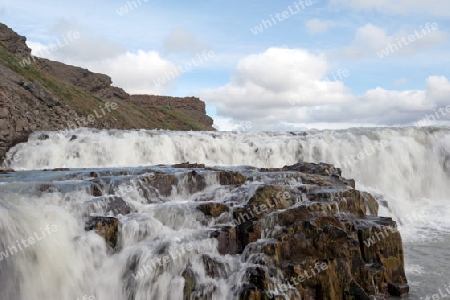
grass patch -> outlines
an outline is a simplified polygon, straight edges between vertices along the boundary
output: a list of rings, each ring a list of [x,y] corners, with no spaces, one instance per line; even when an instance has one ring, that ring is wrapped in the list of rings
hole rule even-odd
[[[105,109],[106,115],[96,120],[95,127],[99,128],[104,127],[100,124],[105,120],[118,129],[158,129],[181,130],[205,130],[204,126],[200,124],[193,119],[181,112],[169,106],[155,107],[141,106],[137,106],[127,101],[121,100],[114,100],[118,105],[118,109],[109,112]],[[7,51],[0,43],[0,63],[30,81],[34,82],[38,82],[57,98],[64,105],[68,105],[80,115],[88,116],[95,115],[94,110],[96,110],[98,114],[103,115],[100,108],[104,108],[107,101],[96,97],[84,89],[76,87],[43,71],[33,62],[29,65],[23,67],[19,64],[21,60],[17,56]]]

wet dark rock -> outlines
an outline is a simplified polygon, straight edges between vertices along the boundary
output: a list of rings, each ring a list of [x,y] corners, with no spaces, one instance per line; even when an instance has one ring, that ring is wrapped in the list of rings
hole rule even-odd
[[[97,184],[96,185],[95,183],[91,185],[91,195],[95,197],[101,197],[103,194],[101,188],[101,186]]]
[[[167,201],[175,187],[178,193],[195,193],[185,208],[178,204],[170,208],[178,210],[198,210],[195,214],[199,221],[214,224],[212,228],[206,228],[201,238],[214,238],[220,255],[240,255],[241,261],[245,263],[245,270],[240,270],[239,285],[233,288],[233,297],[240,299],[368,299],[373,299],[375,295],[384,297],[408,295],[409,290],[404,269],[403,246],[396,222],[390,218],[378,217],[378,202],[371,194],[357,190],[330,165],[297,164],[277,169],[265,170],[263,174],[256,168],[245,168],[239,172],[231,172],[224,169],[214,168],[177,170],[174,175],[172,167],[166,173],[163,166],[155,172],[149,169],[136,172],[134,178],[140,193],[152,203]],[[89,213],[112,214],[129,214],[133,210],[122,198],[101,196],[112,194],[126,179],[115,176],[129,176],[132,171],[80,171],[81,177],[92,194],[100,195],[86,203]],[[198,269],[188,265],[181,274],[184,280],[184,299],[212,299],[218,287],[209,282],[199,281]],[[118,222],[117,218],[95,216],[86,221],[86,230],[96,230],[112,248],[118,244]],[[200,253],[205,273],[209,278],[226,279],[237,275],[218,254]],[[222,174],[221,186],[215,185],[200,193],[206,186],[205,176]],[[302,280],[285,291],[274,291],[274,280],[278,286],[289,282],[293,277]],[[61,187],[52,182],[42,182],[39,187],[46,192]],[[162,255],[168,251],[170,244],[166,243],[156,250]],[[127,275],[126,288],[132,289],[136,282]],[[134,270],[139,262],[134,262],[129,265]],[[289,183],[282,182],[288,177]]]
[[[242,174],[237,172],[226,171],[222,171],[220,172],[219,173],[219,181],[221,185],[237,185],[244,184],[246,180],[246,176]]]
[[[304,299],[366,299],[378,293],[395,296],[408,294],[408,287],[404,270],[403,246],[395,222],[388,218],[377,217],[379,204],[372,195],[354,189],[354,182],[341,177],[339,170],[328,164],[317,164],[301,163],[293,166],[286,166],[281,169],[259,169],[265,172],[295,172],[301,183],[300,187],[262,184],[242,207],[230,207],[233,217],[232,226],[225,226],[215,231],[211,236],[217,238],[219,253],[224,254],[246,253],[248,259],[251,253],[264,255],[256,260],[263,264],[268,259],[273,267],[283,272],[285,278],[303,276],[318,264],[323,264],[327,268],[294,287]],[[269,296],[261,269],[254,269],[244,281],[238,292],[238,299],[264,299]],[[271,237],[270,241],[261,242],[263,229]],[[367,244],[367,240],[378,236],[373,244]],[[301,197],[293,197],[301,192]]]
[[[185,163],[175,164],[171,166],[174,168],[205,168],[205,166],[204,164],[200,164],[194,163],[192,164],[188,162],[183,162]]]
[[[190,194],[196,193],[205,189],[206,187],[206,180],[204,176],[198,173],[195,170],[188,173],[188,189]]]
[[[48,183],[44,183],[39,185],[38,190],[43,193],[50,193],[57,192],[58,190],[58,186]]]
[[[171,195],[173,187],[178,181],[178,179],[173,175],[166,174],[160,173],[156,173],[158,174],[148,176],[144,178],[144,181],[149,185],[155,188],[160,194],[161,195],[167,197]]]
[[[49,139],[49,135],[47,134],[41,134],[38,138],[38,140],[48,140]]]
[[[281,170],[288,171],[294,171],[311,174],[326,176],[337,175],[339,178],[341,175],[341,171],[339,168],[335,168],[333,165],[324,163],[314,164],[316,163],[310,163],[302,162],[304,163],[299,163],[289,166],[284,166]]]
[[[90,217],[85,224],[85,231],[96,230],[97,234],[104,238],[107,244],[114,249],[117,245],[118,241],[118,232],[119,222],[117,218],[113,217],[106,217],[96,216],[94,217]]]
[[[347,184],[353,188],[357,187],[356,186],[356,181],[353,179],[350,179],[346,180]]]
[[[116,216],[120,214],[125,215],[131,213],[131,208],[129,204],[123,200],[123,198],[116,196],[111,196],[107,197],[98,197],[87,202],[85,202],[85,216],[89,216],[92,213],[101,213],[107,215],[111,213],[112,215]]]
[[[203,203],[205,204],[200,204],[197,208],[206,215],[209,216],[216,218],[217,217],[221,215],[222,213],[230,211],[229,210],[229,206],[221,203]]]
[[[52,169],[52,171],[70,171],[70,169],[68,168],[56,168]]]
[[[99,177],[99,174],[97,172],[91,171],[89,174],[90,177],[97,178]]]
[[[266,276],[265,270],[261,267],[250,267],[245,270],[245,274],[243,280],[245,282],[255,287],[256,287],[257,290],[264,291],[268,289],[268,279]]]
[[[186,300],[190,300],[191,298],[191,294],[195,292],[197,283],[194,271],[193,271],[191,266],[187,266],[181,275],[184,278],[185,282],[183,291],[184,293],[184,299]]]
[[[256,221],[247,221],[245,222],[240,224],[236,227],[236,231],[238,242],[237,241],[238,248],[239,253],[243,253],[242,252],[248,244],[258,241],[261,237],[261,226],[260,222]]]
[[[111,196],[113,197],[107,197],[102,201],[106,201],[107,203],[106,209],[106,213],[112,212],[115,215],[121,214],[124,215],[128,214],[131,212],[131,208],[129,204],[123,200],[123,198],[115,196]]]
[[[15,172],[13,169],[9,168],[0,168],[0,174],[7,174]]]
[[[227,278],[227,274],[226,265],[206,254],[203,254],[202,257],[205,268],[205,270],[208,276],[212,278]]]
[[[365,300],[370,300],[370,298],[367,294],[359,285],[354,282],[353,281],[350,285],[349,296],[353,297],[354,299]]]
[[[218,249],[219,253],[224,255],[227,254],[235,254],[239,253],[238,240],[237,238],[236,227],[227,226],[215,231],[211,234],[211,237],[216,238],[218,241]]]
[[[390,295],[398,297],[403,297],[408,295],[409,293],[409,287],[407,284],[403,284],[391,283],[388,286],[388,290],[390,294]]]

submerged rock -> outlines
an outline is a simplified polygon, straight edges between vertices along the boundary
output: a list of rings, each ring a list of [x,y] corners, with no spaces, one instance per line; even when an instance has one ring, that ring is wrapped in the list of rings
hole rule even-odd
[[[107,197],[97,197],[91,200],[84,203],[84,215],[89,216],[94,213],[101,213],[102,215],[106,215],[111,214],[115,216],[119,215],[119,214],[123,215],[127,215],[131,212],[131,208],[129,204],[123,200],[123,198],[115,196],[111,196]]]
[[[171,166],[174,168],[205,168],[205,166],[204,164],[200,164],[194,163],[192,164],[188,162],[184,162],[186,163],[175,164]]]
[[[15,172],[13,169],[9,168],[0,168],[0,174],[7,174]]]
[[[119,223],[117,218],[113,217],[108,217],[97,216],[93,217],[90,217],[88,221],[86,222],[85,227],[86,232],[90,230],[95,230],[99,235],[103,237],[108,245],[114,249],[117,245],[118,241],[118,231]]]

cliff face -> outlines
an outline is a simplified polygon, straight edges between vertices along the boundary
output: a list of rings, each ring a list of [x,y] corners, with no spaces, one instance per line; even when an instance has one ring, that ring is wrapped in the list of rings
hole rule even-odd
[[[26,44],[26,38],[17,34],[11,29],[4,24],[0,23],[0,43],[8,52],[12,53],[21,57],[25,57],[31,55],[31,50]]]
[[[68,128],[89,127],[101,129],[158,129],[181,130],[215,130],[212,126],[213,120],[206,115],[204,102],[197,98],[178,98],[162,96],[131,96],[122,89],[111,85],[112,81],[108,75],[90,72],[89,70],[31,56],[31,51],[25,43],[26,38],[17,34],[11,29],[5,25],[0,23],[0,162],[8,148],[18,142],[26,140],[30,132],[38,130],[59,130]]]
[[[1,64],[0,65],[0,159],[10,145],[25,140],[30,132],[37,130],[54,129],[61,129],[70,121],[75,122],[76,113],[69,105],[63,105],[59,99],[55,96],[41,84],[27,80],[23,77]]]
[[[212,127],[213,121],[210,117],[206,115],[205,103],[198,98],[194,97],[181,98],[164,96],[150,95],[131,95],[130,101],[138,106],[143,106],[151,108],[158,107],[162,106],[171,109],[175,109],[180,111],[188,116],[209,127]]]
[[[104,99],[114,99],[129,100],[130,95],[120,88],[111,86],[112,82],[111,78],[105,74],[95,73],[83,68],[68,65],[58,62],[45,59],[37,59],[37,62],[40,69],[55,77],[63,80],[67,83],[76,87],[79,87],[84,89],[96,97]]]

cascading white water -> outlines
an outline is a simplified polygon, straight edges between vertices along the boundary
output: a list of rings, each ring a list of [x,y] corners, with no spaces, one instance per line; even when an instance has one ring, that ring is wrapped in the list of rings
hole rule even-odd
[[[72,168],[117,167],[179,163],[188,161],[221,166],[250,165],[260,167],[280,167],[302,161],[331,163],[342,168],[344,177],[354,178],[362,185],[373,188],[401,201],[403,207],[423,198],[434,199],[441,199],[450,194],[450,186],[448,182],[450,175],[450,128],[357,128],[348,130],[333,131],[289,132],[251,132],[245,133],[201,132],[137,131],[102,131],[87,129],[81,129],[71,132],[54,132],[34,133],[27,143],[17,145],[7,153],[6,166],[19,170],[26,170],[65,167]],[[49,137],[45,140],[41,139],[45,135]]]
[[[79,299],[114,300],[131,299],[138,300],[161,299],[182,299],[184,283],[181,275],[188,264],[196,275],[197,284],[209,287],[215,294],[214,299],[230,299],[230,286],[239,286],[239,278],[221,279],[212,279],[205,275],[203,254],[223,262],[224,267],[230,270],[236,270],[240,264],[238,257],[223,259],[217,252],[217,240],[206,236],[209,228],[201,223],[204,215],[194,208],[196,204],[184,188],[183,177],[169,198],[152,197],[156,203],[148,203],[137,184],[139,176],[117,177],[119,184],[107,186],[101,192],[119,196],[132,206],[133,213],[125,215],[118,215],[121,224],[119,253],[111,254],[102,237],[92,232],[85,232],[83,217],[86,211],[86,204],[91,207],[93,196],[83,182],[92,179],[88,173],[74,171],[73,180],[67,180],[64,174],[34,171],[0,184],[0,288],[0,300],[25,300],[32,299],[71,300]],[[207,188],[203,194],[220,197],[228,193],[226,188],[219,185],[214,174],[205,174]],[[100,202],[94,207],[96,211],[103,211],[108,202]],[[50,183],[57,189],[52,192],[43,191]],[[32,237],[35,241],[27,242]]]
[[[39,186],[43,183],[58,182],[59,177],[48,172],[32,171],[22,178],[13,178],[10,182],[0,183],[0,215],[1,251],[17,245],[17,241],[41,234],[48,224],[59,228],[34,245],[0,261],[0,300],[56,299],[73,300],[96,295],[96,299],[179,299],[183,292],[182,272],[188,261],[206,290],[214,286],[216,299],[229,299],[232,292],[230,286],[239,286],[239,273],[226,281],[220,278],[213,281],[204,274],[203,262],[199,260],[199,252],[222,260],[225,269],[239,270],[242,263],[234,257],[224,260],[217,254],[216,239],[202,238],[207,227],[194,209],[189,209],[192,199],[187,199],[182,185],[176,188],[170,201],[149,205],[135,179],[120,184],[108,193],[123,197],[135,210],[131,215],[120,216],[122,252],[110,256],[102,238],[91,232],[84,232],[83,205],[93,199],[78,175],[69,183],[78,186],[75,190],[40,193]],[[426,211],[426,219],[416,220],[414,226],[405,227],[402,233],[407,242],[440,231],[450,231],[450,222],[446,219],[450,209],[448,198],[450,194],[450,128],[358,128],[338,131],[222,133],[218,132],[118,131],[101,131],[89,129],[80,129],[70,132],[34,132],[27,143],[17,145],[7,153],[5,165],[18,170],[36,170],[56,168],[122,168],[191,162],[203,163],[210,166],[235,166],[280,167],[302,161],[331,163],[342,168],[344,177],[356,179],[359,187],[381,195],[389,204],[389,211],[382,210],[381,215],[391,214],[404,223],[408,223],[408,216],[417,211]],[[130,279],[165,251],[177,250],[190,242],[194,249],[151,272],[145,272],[135,280]],[[221,200],[230,196],[230,192],[218,186],[213,176],[208,179],[207,198]],[[136,264],[131,275],[129,269]]]

